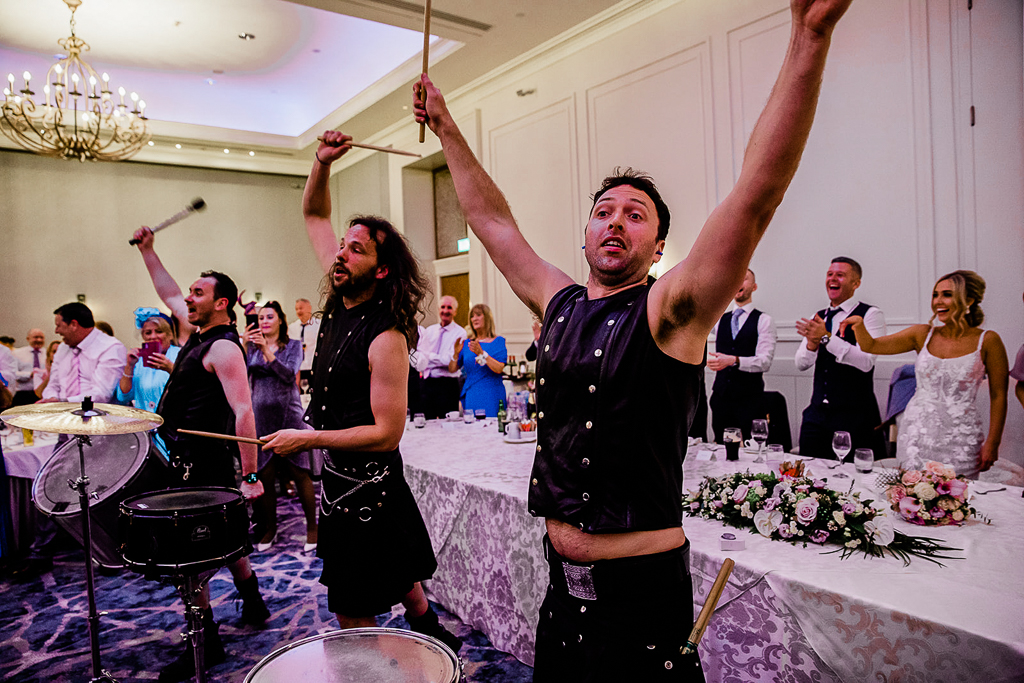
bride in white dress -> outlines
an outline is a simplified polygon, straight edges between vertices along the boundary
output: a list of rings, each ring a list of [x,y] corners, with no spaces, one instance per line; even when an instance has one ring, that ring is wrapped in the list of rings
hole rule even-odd
[[[841,323],[841,331],[852,325],[860,349],[868,353],[886,355],[918,351],[915,367],[917,390],[906,409],[897,441],[897,455],[903,467],[918,470],[929,460],[951,464],[959,475],[976,478],[979,472],[988,470],[996,462],[1006,416],[1008,383],[1008,360],[1004,345],[996,331],[980,329],[984,316],[980,306],[985,290],[985,280],[972,271],[959,270],[939,278],[932,293],[932,317],[928,324],[911,326],[897,333],[873,339],[859,316],[850,316]],[[986,437],[975,402],[978,390],[987,375],[990,399],[990,426]]]

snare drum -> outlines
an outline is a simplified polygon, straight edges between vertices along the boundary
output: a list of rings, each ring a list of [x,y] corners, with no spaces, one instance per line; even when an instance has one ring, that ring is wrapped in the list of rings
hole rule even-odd
[[[150,442],[146,433],[130,433],[118,435],[90,436],[90,444],[83,444],[86,474],[90,482],[88,490],[90,499],[91,531],[94,560],[104,567],[120,567],[124,564],[118,552],[118,507],[122,500],[137,493],[158,488],[167,467],[158,456],[149,454]],[[80,543],[84,543],[79,493],[68,486],[69,480],[77,480],[81,475],[78,441],[73,438],[58,447],[36,476],[32,489],[33,500],[39,510],[50,517]]]
[[[461,662],[451,650],[438,640],[415,632],[389,628],[353,628],[313,636],[283,647],[266,656],[244,679],[244,683],[292,683],[296,681],[315,681],[322,683],[457,683],[463,680]]]
[[[141,573],[163,575],[191,575],[219,568],[249,554],[252,548],[248,538],[248,516],[242,494],[236,489],[220,487],[198,487],[166,490],[134,496],[123,501],[120,507],[121,556],[129,567]]]

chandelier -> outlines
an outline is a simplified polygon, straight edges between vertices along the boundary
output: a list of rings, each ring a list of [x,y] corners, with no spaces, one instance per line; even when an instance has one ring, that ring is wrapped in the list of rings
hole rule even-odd
[[[83,0],[63,0],[71,11],[71,36],[57,41],[67,54],[49,68],[43,88],[43,102],[38,106],[32,97],[37,94],[31,90],[31,74],[27,71],[23,72],[24,87],[16,92],[14,74],[8,74],[0,120],[0,131],[17,144],[37,154],[66,159],[113,161],[128,159],[137,153],[150,137],[146,127],[145,104],[134,91],[129,95],[130,105],[125,102],[126,89],[118,87],[119,102],[115,102],[107,73],[98,78],[96,71],[79,56],[90,49],[87,43],[75,35],[75,11]]]

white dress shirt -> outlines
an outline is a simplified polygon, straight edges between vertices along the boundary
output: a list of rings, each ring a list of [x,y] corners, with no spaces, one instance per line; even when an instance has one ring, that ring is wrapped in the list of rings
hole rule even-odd
[[[18,363],[12,352],[5,345],[0,345],[0,376],[2,376],[4,384],[9,388],[12,393],[15,393],[15,389],[17,373]]]
[[[757,323],[757,340],[754,356],[737,356],[737,367],[740,371],[754,373],[766,373],[770,368],[773,360],[776,347],[777,335],[776,327],[770,315],[762,311]],[[732,316],[737,308],[741,311],[738,322],[738,328],[742,328],[754,307],[753,301],[729,311],[728,315]]]
[[[823,349],[827,352],[833,354],[839,363],[849,365],[863,372],[867,372],[873,369],[876,356],[862,351],[858,345],[851,344],[838,336],[840,324],[861,302],[850,299],[841,304],[832,321],[832,336],[827,345],[818,347],[816,351],[808,350],[806,338],[796,351],[794,359],[797,370],[804,371],[814,366],[819,352]],[[864,325],[874,339],[886,335],[886,325],[884,315],[879,308],[871,306],[864,316]]]
[[[78,345],[79,353],[79,393],[68,395],[66,393],[72,381],[73,362],[74,350],[65,343],[61,343],[55,353],[51,369],[50,380],[43,393],[43,398],[56,398],[64,402],[81,402],[85,396],[90,396],[95,403],[110,403],[116,387],[126,363],[127,353],[125,346],[115,338],[106,335],[94,328]]]
[[[431,377],[460,377],[460,369],[450,373],[448,366],[454,355],[454,348],[457,340],[466,340],[467,334],[463,327],[453,321],[447,325],[443,327],[438,323],[430,326],[422,334],[412,361],[417,370],[421,372],[424,378]]]
[[[40,382],[46,366],[46,347],[38,348],[39,367],[35,369],[33,347],[25,346],[14,349],[13,354],[18,363],[17,372],[17,391],[33,391]]]
[[[289,338],[299,340],[304,346],[304,353],[303,360],[300,366],[300,370],[311,370],[312,364],[321,323],[320,317],[312,317],[304,324],[299,320],[293,321],[288,327],[288,334]]]

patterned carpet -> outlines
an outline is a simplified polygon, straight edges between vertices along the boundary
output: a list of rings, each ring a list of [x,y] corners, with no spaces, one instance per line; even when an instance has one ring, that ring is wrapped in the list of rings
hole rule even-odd
[[[250,555],[272,617],[262,629],[241,625],[234,587],[228,570],[221,570],[210,582],[214,612],[229,659],[208,671],[209,682],[240,682],[263,657],[284,645],[309,636],[335,630],[338,624],[326,606],[326,589],[318,583],[321,560],[301,553],[306,531],[296,499],[282,498],[279,502],[279,537],[269,552]],[[78,683],[92,678],[86,615],[88,608],[82,552],[77,551],[56,557],[53,570],[25,583],[0,582],[0,680],[16,682]],[[122,683],[156,680],[160,666],[174,659],[181,650],[179,635],[185,622],[175,588],[168,583],[146,580],[140,575],[125,571],[114,576],[96,575],[97,607],[108,614],[100,619],[101,665]],[[532,669],[509,655],[495,650],[485,636],[435,605],[443,624],[463,639],[462,657],[468,682],[518,683],[532,680]],[[400,605],[393,613],[376,618],[380,626],[408,628]]]

